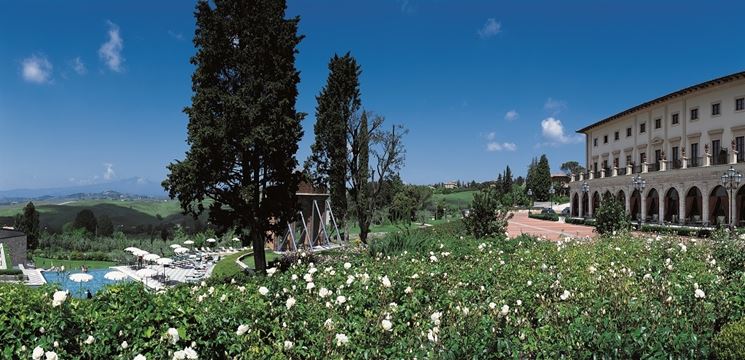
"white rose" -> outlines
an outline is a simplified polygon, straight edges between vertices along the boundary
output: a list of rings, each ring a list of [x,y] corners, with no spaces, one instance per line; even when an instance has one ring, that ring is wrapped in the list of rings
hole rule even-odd
[[[236,333],[239,337],[240,336],[246,333],[249,329],[250,328],[246,325],[242,324],[238,326]]]
[[[390,320],[384,319],[381,323],[382,326],[385,331],[391,331],[392,327],[392,324]]]

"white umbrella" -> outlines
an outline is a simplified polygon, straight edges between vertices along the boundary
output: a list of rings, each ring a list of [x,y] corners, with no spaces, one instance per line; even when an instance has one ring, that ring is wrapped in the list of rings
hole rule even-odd
[[[132,252],[133,255],[139,257],[144,256],[149,254],[149,252],[143,250],[139,250],[139,249],[137,250]]]
[[[140,249],[136,247],[128,247],[124,249],[124,251],[131,252],[140,251]]]
[[[177,254],[182,254],[186,253],[190,251],[188,248],[181,247],[179,248],[174,249],[174,252]]]
[[[173,259],[167,258],[160,258],[158,259],[157,259],[156,263],[160,265],[168,265],[172,263],[173,263]]]
[[[150,277],[158,273],[157,272],[157,271],[153,269],[149,268],[145,268],[138,270],[136,273],[137,276],[145,278]]]
[[[205,241],[209,243],[213,243],[217,242],[217,240],[213,238],[209,238]]]
[[[156,261],[161,258],[159,255],[155,254],[148,254],[144,256],[143,255],[143,260],[148,261]]]
[[[127,275],[119,271],[112,271],[105,274],[104,277],[109,280],[114,281],[119,281],[123,280],[127,278]]]
[[[194,241],[190,240],[186,240],[188,241],[184,241],[183,244],[187,245],[191,245],[194,244]]]
[[[197,257],[198,256],[191,254],[193,255],[189,255],[189,258],[192,259],[196,259]]]
[[[240,240],[238,237],[234,237],[232,240],[236,242],[239,242]]]
[[[87,282],[93,279],[93,276],[89,274],[85,273],[76,273],[69,276],[70,280],[71,280],[78,283]]]
[[[82,282],[87,282],[91,280],[92,280],[93,276],[89,274],[85,273],[76,273],[69,276],[70,280],[80,283],[80,290],[82,294]]]
[[[181,247],[181,245],[179,244],[172,244],[169,246],[173,249]]]

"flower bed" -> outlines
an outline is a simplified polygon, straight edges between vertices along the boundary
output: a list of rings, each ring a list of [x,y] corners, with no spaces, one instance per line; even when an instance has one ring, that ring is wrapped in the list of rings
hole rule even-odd
[[[54,352],[62,358],[134,358],[139,354],[148,359],[188,358],[198,355],[200,359],[234,358],[539,358],[642,357],[705,358],[713,355],[714,336],[724,324],[742,318],[745,303],[741,258],[726,255],[741,248],[714,248],[713,242],[684,242],[670,238],[610,238],[586,242],[553,243],[524,237],[512,240],[477,241],[434,229],[427,233],[433,238],[416,250],[372,257],[365,252],[337,254],[334,259],[321,259],[314,265],[299,264],[267,277],[251,278],[240,284],[182,286],[156,295],[135,284],[112,287],[90,300],[70,299],[48,287],[33,289],[15,285],[0,285],[0,340],[3,358],[31,358],[34,350]]]

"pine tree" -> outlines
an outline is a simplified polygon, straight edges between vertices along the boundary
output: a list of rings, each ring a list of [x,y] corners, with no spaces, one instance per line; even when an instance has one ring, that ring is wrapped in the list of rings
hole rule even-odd
[[[114,232],[114,226],[112,221],[110,217],[104,214],[103,214],[98,217],[97,222],[97,234],[100,236],[112,236]]]
[[[91,235],[96,235],[97,224],[97,220],[93,212],[89,209],[83,209],[77,213],[72,225],[72,229],[84,229]]]
[[[355,213],[360,230],[360,240],[365,244],[369,230],[373,209],[370,202],[370,189],[369,185],[370,171],[369,172],[370,134],[368,124],[368,114],[363,112],[356,127],[350,127],[351,149],[351,158],[349,162],[351,183],[350,194],[355,207]]]
[[[27,246],[29,250],[36,249],[38,246],[40,234],[39,217],[39,213],[35,208],[34,202],[29,202],[24,208],[23,213],[16,216],[14,227],[20,231],[25,233],[27,237]]]
[[[297,163],[295,156],[302,133],[301,122],[305,115],[295,110],[299,73],[295,67],[295,56],[302,37],[297,35],[299,17],[285,19],[286,2],[282,0],[199,0],[195,10],[196,26],[194,42],[197,52],[190,62],[196,67],[192,79],[192,105],[184,110],[189,118],[187,142],[190,146],[183,161],[177,161],[168,165],[169,175],[163,183],[172,199],[177,197],[184,212],[198,217],[209,206],[209,221],[222,232],[234,227],[245,246],[251,239],[256,270],[263,273],[266,266],[264,247],[271,234],[280,232],[295,218],[297,206],[296,192],[300,176],[295,170]]]
[[[341,57],[335,54],[329,62],[329,73],[326,84],[317,97],[315,132],[315,141],[311,148],[312,152],[311,156],[306,164],[316,184],[328,186],[330,190],[332,207],[334,213],[343,228],[346,220],[347,208],[347,201],[346,186],[348,165],[347,148],[347,136],[349,124],[358,112],[361,106],[359,78],[361,70],[354,57],[348,53]]]
[[[537,201],[549,201],[549,191],[551,184],[551,179],[550,168],[547,157],[543,154],[537,164],[534,171],[534,175],[533,192],[535,197]]]
[[[502,188],[503,188],[503,193],[506,194],[511,192],[513,183],[512,174],[511,170],[509,166],[507,166],[504,173]]]

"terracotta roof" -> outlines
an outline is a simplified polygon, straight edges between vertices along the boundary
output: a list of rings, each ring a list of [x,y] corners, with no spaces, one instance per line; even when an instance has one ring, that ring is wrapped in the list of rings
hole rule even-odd
[[[312,184],[306,181],[301,181],[298,186],[297,194],[326,194],[328,193],[324,190],[326,189],[318,188],[314,187]]]
[[[674,98],[686,95],[693,92],[703,89],[724,84],[739,79],[745,78],[745,71],[742,71],[704,82],[676,91],[641,104],[618,113],[607,118],[592,124],[576,131],[578,133],[585,133],[589,130],[598,126],[625,116],[635,112]]]

